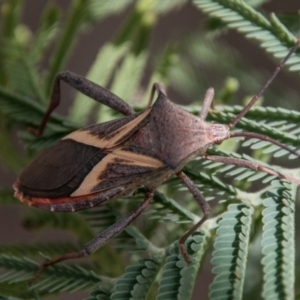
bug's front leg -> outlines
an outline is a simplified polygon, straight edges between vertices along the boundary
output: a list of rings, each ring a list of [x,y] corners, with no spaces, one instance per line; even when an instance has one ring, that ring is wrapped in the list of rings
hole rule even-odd
[[[202,157],[204,158],[215,162],[220,162],[226,164],[236,165],[237,166],[247,168],[256,171],[260,171],[282,178],[300,185],[300,180],[291,176],[281,173],[266,167],[256,162],[244,160],[242,159],[230,157],[217,156],[211,155],[206,155]]]
[[[108,90],[89,80],[79,75],[69,71],[65,71],[58,74],[55,78],[49,105],[40,125],[38,129],[30,131],[35,135],[38,136],[42,135],[48,120],[52,112],[56,109],[60,102],[60,82],[63,81],[82,93],[98,102],[107,106],[119,112],[124,115],[129,115],[135,113],[133,109],[125,102],[120,98]]]
[[[30,282],[30,285],[42,273],[44,269],[50,266],[65,260],[81,258],[90,255],[109,241],[119,234],[137,218],[146,208],[152,200],[155,192],[150,190],[146,192],[145,199],[137,209],[119,220],[101,233],[87,244],[85,245],[83,249],[78,252],[67,253],[61,256],[45,262],[41,265]]]
[[[192,262],[186,250],[185,245],[184,245],[188,237],[198,229],[208,218],[210,214],[211,210],[210,206],[209,205],[199,190],[193,182],[181,171],[181,172],[177,173],[176,175],[184,182],[188,189],[194,197],[197,202],[201,208],[203,212],[203,217],[179,239],[179,244],[180,250],[184,258],[188,264],[191,264]]]

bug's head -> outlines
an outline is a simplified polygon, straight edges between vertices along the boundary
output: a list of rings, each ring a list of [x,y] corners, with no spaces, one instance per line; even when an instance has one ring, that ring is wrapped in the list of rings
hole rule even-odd
[[[218,124],[211,124],[209,127],[208,133],[207,134],[210,141],[211,139],[212,143],[213,144],[221,144],[222,142],[230,137],[229,127],[228,125]]]

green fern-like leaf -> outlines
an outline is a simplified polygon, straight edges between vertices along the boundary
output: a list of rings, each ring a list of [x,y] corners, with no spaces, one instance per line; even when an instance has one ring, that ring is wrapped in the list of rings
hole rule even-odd
[[[266,299],[292,299],[295,280],[295,274],[294,265],[295,255],[294,232],[294,213],[295,205],[294,201],[295,195],[295,187],[289,183],[277,180],[272,182],[272,188],[263,195],[263,203],[264,209],[262,212],[263,220],[262,250],[263,255],[262,264],[264,267],[264,282],[262,295]]]
[[[212,257],[212,263],[214,267],[212,271],[216,276],[210,287],[210,295],[211,299],[242,299],[243,286],[244,282],[247,258],[248,249],[250,237],[251,220],[253,211],[249,206],[242,204],[233,204],[228,206],[228,210],[223,214],[217,230],[217,236],[214,245],[214,251]]]
[[[116,76],[111,88],[117,95],[124,95],[122,96],[128,103],[131,98],[132,100],[133,95],[141,81],[142,73],[145,67],[145,62],[146,64],[147,57],[146,53],[141,53],[138,55],[128,55],[124,61],[121,68],[120,68],[117,76]],[[131,76],[129,78],[128,75],[130,72]],[[132,103],[134,101],[131,101],[131,105]]]
[[[154,281],[156,276],[159,269],[159,265],[157,261],[153,259],[141,259],[138,265],[135,265],[127,267],[122,277],[118,279],[115,285],[112,293],[110,299],[114,300],[123,299],[146,299],[148,293]]]
[[[41,24],[38,32],[30,51],[30,56],[29,60],[31,60],[33,64],[38,63],[41,58],[43,58],[44,51],[55,37],[58,31],[58,25],[60,17],[60,12],[59,8],[51,3],[49,3],[46,7],[41,18]]]
[[[89,297],[84,300],[108,300],[112,299],[110,297],[111,293],[111,289],[104,288],[100,288],[100,289],[95,290],[91,292]]]
[[[263,15],[243,1],[235,0],[194,0],[195,5],[205,12],[214,17],[219,18],[231,28],[234,28],[245,34],[246,37],[256,39],[260,42],[262,47],[266,49],[266,51],[271,53],[276,57],[283,57],[288,53],[288,48],[294,45],[297,39],[279,20],[273,13],[269,22]],[[292,71],[296,71],[300,69],[300,58],[295,56],[287,63],[291,65],[290,70]]]
[[[0,300],[23,300],[20,298],[15,297],[7,296],[0,294]]]
[[[100,282],[105,280],[94,273],[78,266],[61,265],[48,268],[45,272],[48,276],[44,279],[34,283],[31,287],[32,289],[45,290],[50,293],[62,291],[66,291],[73,292],[77,290],[85,290],[96,287]],[[0,268],[6,271],[1,276],[1,282],[16,283],[22,281],[27,281],[32,278],[34,274],[37,270],[38,264],[28,259],[10,256],[1,254],[0,257]]]
[[[30,101],[26,98],[11,94],[11,93],[5,90],[0,88],[0,106],[1,112],[8,116],[12,120],[22,122],[35,126],[39,125],[44,114],[44,108],[40,105],[39,105],[34,102]],[[57,130],[57,131],[65,129],[65,120],[61,117],[55,116],[55,114],[50,118],[49,127]]]
[[[76,214],[52,213],[47,211],[38,210],[31,214],[26,216],[23,223],[25,228],[30,229],[40,229],[49,227],[76,233],[77,236],[82,238],[84,242],[88,241],[89,239],[93,237],[93,233],[91,229],[88,225],[86,221],[80,215]]]
[[[157,1],[152,1],[154,2],[155,10],[157,13],[162,14],[170,12],[170,10],[177,9],[178,9],[182,6],[188,1],[186,0],[166,0],[162,2],[163,1],[155,0]]]
[[[128,45],[124,45],[116,47],[112,44],[107,44],[100,50],[94,62],[92,67],[89,71],[86,77],[90,80],[102,86],[106,86],[112,75],[116,65],[119,61],[123,55],[125,55],[128,50]],[[78,93],[69,115],[70,119],[74,120],[78,120],[78,124],[86,124],[88,117],[94,109],[103,111],[104,107],[99,108],[98,104],[94,101],[92,101],[82,94]]]
[[[132,0],[125,0],[121,1],[117,0],[107,1],[89,0],[87,6],[88,4],[88,16],[87,18],[92,21],[96,20],[100,20],[104,18],[106,18],[114,14],[120,13],[123,10],[133,2]]]
[[[54,242],[50,243],[39,243],[32,245],[33,244],[27,245],[25,245],[22,243],[15,244],[9,245],[6,244],[0,245],[0,253],[4,254],[8,254],[15,257],[20,257],[24,256],[31,257],[36,257],[38,252],[39,253],[43,253],[44,255],[55,256],[61,255],[61,253],[73,252],[77,250],[78,247],[73,244],[69,242]]]
[[[162,214],[159,214],[159,216],[155,216],[155,215],[150,218],[154,219],[158,217],[158,218],[162,218],[166,221],[169,221],[169,216],[170,218],[169,212],[172,212],[176,217],[177,221],[185,220],[194,221],[198,218],[188,210],[182,206],[176,201],[159,192],[156,192],[154,197],[155,201],[156,208],[155,211],[157,212],[162,211]],[[174,219],[171,220],[174,221]]]
[[[210,235],[208,231],[203,230],[194,233],[186,242],[189,255],[193,262],[189,267],[180,253],[178,243],[176,243],[169,248],[166,256],[166,263],[164,267],[156,300],[169,299],[177,299],[182,300],[190,298],[193,290],[193,286],[198,272],[198,268],[203,256],[207,240]]]

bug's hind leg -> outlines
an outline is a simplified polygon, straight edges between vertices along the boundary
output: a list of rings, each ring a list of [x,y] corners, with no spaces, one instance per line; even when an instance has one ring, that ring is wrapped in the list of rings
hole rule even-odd
[[[90,255],[109,241],[119,234],[137,218],[146,208],[152,200],[155,192],[150,190],[146,192],[144,201],[140,205],[137,209],[119,220],[108,228],[103,231],[86,245],[83,249],[78,252],[67,253],[61,256],[45,262],[41,264],[39,268],[32,279],[30,280],[30,284],[37,279],[44,269],[50,266],[66,260],[73,259],[81,258]]]
[[[196,231],[208,218],[210,214],[211,209],[208,203],[203,196],[197,187],[188,177],[188,176],[181,171],[182,172],[180,172],[176,174],[185,184],[201,208],[203,212],[203,217],[179,239],[179,245],[181,253],[188,264],[191,264],[192,262],[190,258],[184,245],[188,237]]]

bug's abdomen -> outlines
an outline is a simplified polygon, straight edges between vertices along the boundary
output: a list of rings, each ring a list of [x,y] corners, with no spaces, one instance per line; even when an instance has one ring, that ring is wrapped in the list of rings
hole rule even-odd
[[[23,193],[25,195],[29,195],[35,197],[49,198],[66,197],[68,196],[78,188],[86,176],[98,162],[102,160],[107,154],[105,153],[99,148],[74,141],[70,139],[63,140],[41,153],[21,174],[16,184],[18,191]]]

